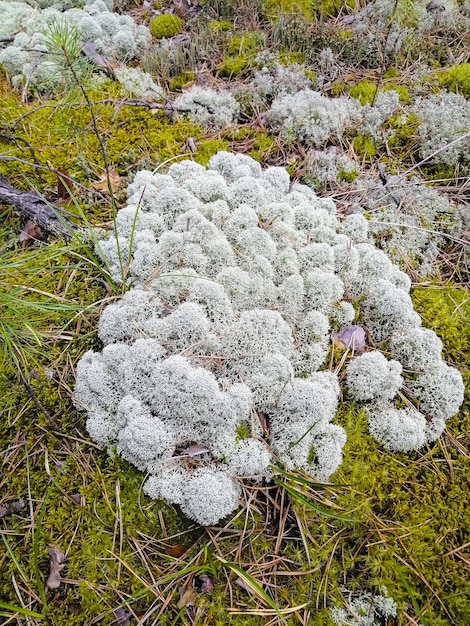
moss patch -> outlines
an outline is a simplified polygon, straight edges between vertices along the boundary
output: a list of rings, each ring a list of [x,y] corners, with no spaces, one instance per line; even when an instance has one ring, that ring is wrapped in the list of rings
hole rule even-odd
[[[373,140],[370,136],[360,134],[353,138],[353,147],[356,153],[362,158],[368,160],[372,158],[377,153],[376,147]]]
[[[16,98],[10,98],[3,108],[4,127],[9,130],[0,139],[0,150],[3,154],[25,161],[0,161],[0,172],[6,175],[12,184],[29,189],[31,184],[49,194],[57,187],[57,175],[47,167],[67,171],[72,178],[89,187],[101,177],[104,166],[99,144],[92,126],[90,112],[85,102],[78,98],[74,101],[50,101],[39,106],[21,104]],[[183,120],[173,121],[160,111],[150,111],[145,107],[121,105],[119,101],[120,95],[119,86],[110,84],[100,92],[90,92],[99,133],[106,148],[108,161],[123,178],[131,169],[153,168],[158,164],[183,152],[188,137],[193,137],[197,143],[205,136],[202,128]],[[73,190],[80,197],[88,198],[87,194],[79,187]],[[9,142],[4,138],[7,134],[12,137]],[[94,205],[97,213],[100,205]]]
[[[150,22],[149,27],[150,32],[156,39],[169,38],[173,37],[181,31],[183,25],[183,21],[179,16],[171,14],[156,15]]]
[[[349,95],[354,98],[358,99],[362,105],[371,104],[376,96],[377,90],[377,84],[368,80],[363,80],[353,85],[349,90]],[[379,92],[394,90],[399,94],[399,100],[404,104],[409,104],[411,100],[410,94],[404,86],[393,83],[389,83],[380,86]]]
[[[440,85],[449,90],[460,94],[465,97],[470,97],[470,63],[462,63],[451,68],[445,72],[437,74],[437,77]]]
[[[275,20],[283,15],[299,15],[304,19],[310,21],[313,19],[313,12],[311,0],[265,0],[264,5],[264,12],[270,20]]]
[[[252,62],[252,57],[241,54],[229,55],[225,57],[217,67],[217,73],[220,77],[230,79],[243,75],[250,69]]]

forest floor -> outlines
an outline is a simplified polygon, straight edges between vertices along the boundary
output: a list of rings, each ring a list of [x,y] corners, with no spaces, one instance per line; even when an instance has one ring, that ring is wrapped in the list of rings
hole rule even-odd
[[[469,296],[470,160],[470,12],[467,3],[435,0],[431,3],[282,0],[180,0],[149,3],[119,0],[113,10],[148,26],[155,17],[177,15],[171,24],[154,24],[152,42],[140,59],[127,64],[147,71],[159,89],[159,98],[133,93],[111,75],[121,63],[94,56],[80,74],[74,60],[62,59],[62,75],[47,88],[14,80],[0,63],[0,172],[17,190],[39,194],[56,211],[69,234],[61,237],[0,202],[0,618],[4,624],[90,625],[94,624],[319,625],[333,624],[459,626],[470,623],[470,300]],[[262,164],[286,167],[293,180],[309,184],[318,195],[333,198],[340,218],[359,205],[373,226],[377,244],[412,278],[412,300],[425,325],[442,338],[444,360],[460,370],[466,389],[465,401],[437,441],[411,453],[389,453],[368,434],[367,415],[345,396],[335,419],[348,433],[343,464],[322,488],[299,474],[286,472],[267,484],[244,484],[240,509],[217,527],[199,527],[174,506],[149,499],[142,491],[144,475],[127,462],[100,449],[87,435],[85,415],[72,404],[76,364],[87,350],[102,348],[95,329],[104,306],[118,300],[126,288],[112,277],[96,251],[97,231],[111,233],[117,210],[126,205],[126,187],[141,168],[162,172],[177,159],[190,158],[204,165],[221,149],[250,155]],[[272,103],[312,89],[328,101],[361,103],[369,130],[357,123],[334,126],[323,140],[297,122],[276,122]],[[177,99],[200,88],[232,95],[237,105],[217,119],[217,108],[178,105]],[[383,618],[375,598],[391,596],[398,607],[396,617]],[[60,34],[55,53],[68,49]],[[331,608],[344,609],[334,623]],[[0,51],[12,42],[1,38]],[[0,2],[0,22],[7,2]],[[397,94],[391,105],[385,94]]]

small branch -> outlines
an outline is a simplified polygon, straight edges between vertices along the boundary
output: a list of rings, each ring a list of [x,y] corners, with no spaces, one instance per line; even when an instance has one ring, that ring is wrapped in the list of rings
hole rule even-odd
[[[0,174],[0,201],[10,205],[22,216],[33,221],[45,230],[56,235],[60,235],[66,240],[70,240],[74,229],[73,225],[63,217],[58,218],[59,210],[48,203],[35,194],[21,191],[15,188],[8,183],[4,176]]]
[[[26,379],[21,370],[18,369],[22,384],[25,388],[28,395],[38,410],[45,416],[49,423],[54,429],[59,430],[59,427],[57,423],[47,410],[40,402],[37,397],[34,390]]]
[[[130,106],[143,107],[153,110],[151,109],[167,110],[169,106],[172,112],[171,104],[165,104],[157,102],[135,99],[111,99],[94,100],[89,100],[93,105],[102,104],[113,104],[121,106]],[[55,104],[46,103],[38,106],[28,111],[21,116],[14,122],[12,124],[13,129],[26,118],[43,109],[71,108],[89,106],[86,102],[63,102]]]
[[[18,157],[0,154],[0,161],[12,161],[20,163],[39,170],[46,170],[55,174],[59,177],[71,183],[71,186],[79,187],[98,196],[103,200],[107,200],[106,196],[100,192],[79,182],[63,172],[49,165],[39,165]]]
[[[0,137],[8,141],[15,143],[17,147],[21,149],[18,142],[22,142],[26,148],[30,151],[32,158],[36,166],[40,164],[38,160],[34,149],[28,141],[21,137],[18,137],[12,134],[7,134],[3,132],[0,132]],[[45,182],[44,181],[40,172],[38,172],[38,178],[41,182]]]

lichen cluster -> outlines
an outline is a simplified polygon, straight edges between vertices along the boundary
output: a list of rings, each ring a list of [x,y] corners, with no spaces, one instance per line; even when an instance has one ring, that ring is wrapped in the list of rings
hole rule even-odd
[[[239,495],[237,477],[256,479],[269,475],[269,465],[280,461],[289,469],[302,470],[320,480],[327,480],[341,462],[345,431],[331,423],[337,408],[339,385],[335,373],[321,369],[330,349],[330,324],[351,324],[357,315],[352,301],[361,298],[360,314],[375,346],[387,342],[395,359],[389,360],[378,350],[368,351],[348,364],[346,382],[351,397],[368,405],[371,433],[390,450],[414,450],[441,435],[445,420],[455,413],[462,401],[463,389],[459,373],[442,362],[440,341],[432,331],[425,331],[408,295],[411,280],[367,240],[367,221],[360,215],[352,215],[339,226],[333,202],[319,198],[307,187],[298,184],[290,188],[289,176],[284,168],[263,169],[249,157],[220,152],[209,161],[208,169],[187,160],[171,166],[166,175],[140,171],[128,190],[128,205],[118,213],[114,236],[102,242],[100,250],[117,281],[125,277],[131,288],[120,302],[107,307],[100,318],[99,335],[105,346],[101,353],[88,352],[78,364],[75,399],[88,410],[87,431],[100,446],[114,446],[120,455],[151,475],[143,488],[148,494],[180,505],[183,511],[201,524],[213,524],[237,507]],[[395,407],[396,396],[405,383],[401,376],[422,410]]]
[[[67,8],[54,5],[39,11],[30,11],[29,5],[15,2],[14,11],[17,21],[8,26],[9,32],[4,34],[14,35],[13,41],[0,52],[0,63],[17,88],[26,83],[40,92],[54,91],[61,83],[61,69],[64,63],[61,49],[52,50],[48,40],[51,29],[60,30],[64,43],[68,38],[67,31],[73,31],[77,33],[81,44],[90,44],[94,54],[101,54],[111,63],[116,61],[127,62],[141,57],[151,41],[151,36],[147,27],[136,23],[130,15],[121,15],[112,11],[112,0],[107,3],[103,0],[86,3],[82,8]],[[0,8],[10,14],[10,2],[2,2]]]

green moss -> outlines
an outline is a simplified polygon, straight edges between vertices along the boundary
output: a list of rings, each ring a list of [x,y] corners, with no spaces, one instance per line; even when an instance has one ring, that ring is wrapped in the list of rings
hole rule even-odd
[[[195,73],[191,71],[186,71],[174,77],[170,80],[169,85],[171,91],[181,91],[182,87],[195,80]]]
[[[218,65],[217,72],[220,77],[229,79],[237,77],[247,72],[251,66],[252,62],[251,57],[244,55],[231,55],[224,58],[220,64]]]
[[[470,63],[466,63],[462,63],[451,68],[445,72],[437,74],[438,81],[441,86],[453,92],[458,93],[465,97],[470,97]]]
[[[339,169],[337,176],[338,180],[348,182],[353,182],[357,177],[359,173],[359,169],[354,169],[350,171],[340,170]]]
[[[223,138],[227,140],[231,149],[236,152],[241,152],[246,153],[257,161],[262,162],[276,149],[276,141],[266,133],[256,130],[249,126],[242,126],[235,129],[229,129],[223,133]]]
[[[232,25],[230,21],[226,20],[211,20],[212,21],[209,21],[207,27],[208,25],[209,30],[215,33],[230,31],[232,29]]]
[[[272,21],[274,21],[283,15],[292,15],[301,16],[304,20],[312,21],[313,17],[312,0],[264,0],[264,14]]]
[[[330,89],[332,96],[336,97],[339,96],[344,95],[347,91],[347,86],[345,82],[341,80],[338,80],[333,83]]]
[[[250,438],[251,436],[251,431],[247,424],[242,423],[237,427],[236,431],[236,435],[237,441]]]
[[[399,101],[404,104],[411,104],[411,97],[409,92],[407,88],[402,85],[398,85],[394,83],[390,83],[384,86],[384,90],[395,90],[399,95]]]
[[[171,14],[163,14],[155,16],[150,22],[149,29],[152,35],[157,39],[174,37],[176,35],[180,32],[183,26],[183,21],[179,16]]]
[[[274,139],[268,135],[264,133],[257,131],[253,139],[253,146],[249,152],[249,156],[253,158],[258,161],[263,162],[266,157],[276,149],[276,143]]]
[[[249,31],[245,33],[233,35],[227,43],[228,52],[232,55],[238,56],[246,54],[251,54],[255,53],[264,47],[265,43],[265,39],[262,33],[258,32],[251,32]]]
[[[426,288],[418,288],[414,290],[412,295],[415,308],[422,315],[423,324],[435,330],[442,339],[444,344],[444,358],[453,363],[461,370],[464,377],[468,379],[470,370],[470,308],[470,300],[467,290],[449,287],[441,287],[437,285]],[[467,400],[470,393],[470,387],[467,386]]]
[[[304,53],[300,51],[290,52],[285,51],[281,51],[278,56],[278,63],[284,66],[288,66],[294,64],[302,64],[305,59]],[[313,75],[315,73],[312,71]]]
[[[324,19],[337,17],[343,9],[347,8],[354,9],[356,5],[356,0],[313,0],[312,4],[316,15]]]
[[[377,84],[368,80],[363,80],[349,88],[349,95],[359,100],[362,105],[368,104],[372,104],[377,92]],[[404,86],[393,83],[382,84],[379,89],[379,93],[384,91],[393,90],[398,93],[400,102],[404,104],[409,104],[411,100],[410,94]]]
[[[360,134],[353,138],[353,147],[356,153],[362,158],[367,160],[372,158],[377,152],[373,139],[367,135]]]
[[[416,132],[419,125],[419,121],[415,114],[407,115],[395,115],[390,117],[386,124],[387,130],[390,130],[388,140],[389,147],[400,151],[400,156],[404,156],[410,154],[410,152],[417,148],[416,136]]]
[[[316,79],[316,72],[313,70],[309,69],[305,69],[304,72],[305,77],[310,81],[313,83],[315,83]]]
[[[201,141],[197,143],[197,147],[196,151],[194,155],[194,160],[202,165],[206,166],[211,157],[219,151],[227,150],[229,146],[227,141],[223,139],[214,138],[216,139],[206,139]]]
[[[362,105],[371,104],[375,95],[377,88],[376,84],[371,81],[367,80],[363,80],[353,86],[349,90],[349,95],[354,98],[359,100]]]
[[[30,162],[34,161],[30,148],[26,149],[20,138],[28,142],[39,165],[45,167],[49,164],[54,168],[66,170],[80,183],[90,186],[103,174],[103,163],[97,138],[93,131],[89,109],[84,101],[77,97],[75,102],[50,101],[37,109],[32,105],[23,105],[15,99],[3,103],[3,122],[8,128],[24,115],[28,114],[15,129],[16,143],[0,136],[0,151]],[[180,153],[189,135],[197,141],[203,138],[204,132],[202,128],[183,120],[173,122],[163,113],[152,114],[146,107],[120,106],[101,102],[94,104],[94,111],[100,135],[106,147],[109,163],[113,165],[121,176],[126,175],[131,164],[134,168],[151,167]],[[47,170],[40,170],[22,163],[0,161],[0,173],[7,175],[11,183],[30,188],[25,177],[41,190],[46,185],[56,189],[57,182],[55,173]],[[120,87],[111,83],[100,91],[88,92],[92,101],[107,99],[120,99]],[[109,208],[95,203],[94,210],[99,219],[106,219],[108,214],[99,212],[105,210],[109,212]],[[82,192],[79,188],[74,190],[79,197]],[[67,143],[62,139],[67,136]]]

